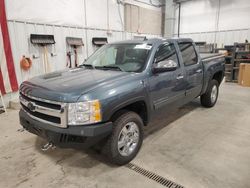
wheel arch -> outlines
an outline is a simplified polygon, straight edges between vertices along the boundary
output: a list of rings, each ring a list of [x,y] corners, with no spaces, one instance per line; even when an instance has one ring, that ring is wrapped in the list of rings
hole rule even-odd
[[[203,88],[201,93],[200,95],[204,94],[206,92],[210,82],[214,79],[218,81],[219,85],[220,85],[224,77],[224,72],[221,70],[215,71],[217,72],[212,73],[211,69],[210,71],[207,71],[207,75],[205,75]]]
[[[214,73],[210,80],[214,80],[213,79],[218,81],[219,85],[220,85],[223,79],[224,75],[223,76],[223,71],[218,71]]]
[[[136,113],[142,118],[144,125],[147,125],[149,120],[149,111],[148,106],[145,100],[143,99],[136,99],[138,100],[129,101],[118,107],[117,106],[110,115],[110,120],[113,121],[118,117],[124,113],[128,111],[132,111]]]

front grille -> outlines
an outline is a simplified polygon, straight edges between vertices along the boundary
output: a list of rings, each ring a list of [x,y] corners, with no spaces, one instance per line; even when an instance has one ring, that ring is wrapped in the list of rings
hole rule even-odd
[[[65,103],[61,103],[38,98],[31,96],[22,92],[20,92],[20,101],[22,109],[32,118],[58,127],[65,128],[67,127],[67,104]]]
[[[38,105],[45,107],[51,108],[54,109],[59,110],[61,109],[61,105],[59,104],[53,104],[46,102],[37,100],[33,98],[31,98],[27,96],[26,96],[20,92],[20,96],[24,98],[25,100],[34,102]]]
[[[34,116],[44,120],[47,121],[48,121],[59,124],[61,123],[61,121],[59,117],[56,117],[44,114],[37,112],[30,111],[29,108],[28,109],[25,105],[21,104],[22,107],[25,111]]]

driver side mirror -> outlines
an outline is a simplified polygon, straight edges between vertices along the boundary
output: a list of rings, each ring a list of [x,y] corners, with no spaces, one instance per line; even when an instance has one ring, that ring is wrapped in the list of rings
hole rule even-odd
[[[158,73],[172,71],[176,70],[178,67],[178,66],[177,62],[176,62],[172,60],[162,60],[164,61],[160,61],[155,63],[154,62],[153,73]]]

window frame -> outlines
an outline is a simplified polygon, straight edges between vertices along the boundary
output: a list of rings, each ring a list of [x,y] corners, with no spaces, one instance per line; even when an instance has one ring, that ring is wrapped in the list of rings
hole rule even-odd
[[[193,42],[178,42],[178,45],[177,43],[180,52],[181,58],[182,56],[183,65],[186,67],[199,64],[199,60],[198,55]],[[193,64],[188,64],[187,66],[184,62],[183,56],[182,53],[180,46],[180,44],[191,44],[191,46],[192,46],[196,56],[196,60],[197,62]]]

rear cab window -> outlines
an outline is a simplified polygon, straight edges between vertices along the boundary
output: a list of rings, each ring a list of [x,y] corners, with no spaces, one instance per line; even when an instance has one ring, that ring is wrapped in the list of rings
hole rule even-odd
[[[178,43],[179,48],[182,56],[183,62],[184,65],[187,66],[193,65],[198,63],[198,57],[195,49],[193,44],[190,42],[186,42],[184,43]]]

